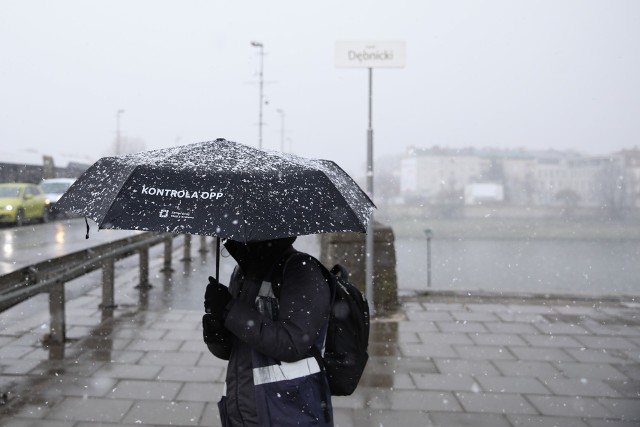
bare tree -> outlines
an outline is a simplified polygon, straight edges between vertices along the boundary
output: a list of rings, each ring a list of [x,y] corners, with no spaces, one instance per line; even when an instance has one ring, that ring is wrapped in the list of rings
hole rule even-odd
[[[622,165],[616,158],[610,158],[608,163],[604,165],[600,172],[598,173],[596,183],[596,193],[603,209],[608,219],[621,219],[624,213],[625,189],[624,173]]]
[[[555,198],[563,204],[564,208],[562,212],[562,216],[571,217],[574,215],[575,209],[580,201],[580,197],[578,193],[573,190],[569,189],[564,189],[556,192]]]

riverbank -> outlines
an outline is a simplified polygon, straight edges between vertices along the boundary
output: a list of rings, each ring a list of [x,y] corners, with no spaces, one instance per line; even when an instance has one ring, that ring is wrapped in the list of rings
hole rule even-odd
[[[592,307],[603,305],[612,305],[622,306],[630,304],[640,304],[640,295],[624,294],[569,293],[555,292],[551,293],[518,291],[493,291],[483,290],[463,291],[430,289],[425,291],[409,293],[399,296],[400,302],[410,301],[415,298],[427,298],[431,301],[443,303],[478,304],[507,303],[512,304],[550,305],[566,305]]]
[[[556,239],[567,240],[597,240],[601,239],[620,240],[640,240],[640,219],[635,221],[609,221],[590,219],[549,219],[495,218],[490,216],[483,218],[442,219],[423,217],[405,217],[389,216],[382,211],[376,213],[376,220],[392,227],[396,238],[425,237],[425,229],[431,229],[434,238],[443,239],[493,239],[552,240]]]

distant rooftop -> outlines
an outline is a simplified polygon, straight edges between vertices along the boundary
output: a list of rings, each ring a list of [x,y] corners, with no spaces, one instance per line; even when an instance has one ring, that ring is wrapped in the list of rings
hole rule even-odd
[[[416,147],[409,147],[405,155],[418,157],[425,156],[439,156],[462,157],[519,158],[535,158],[572,159],[584,157],[582,154],[572,150],[565,151],[551,150],[527,150],[523,148],[509,149],[505,149],[490,147],[477,148],[473,147],[455,148],[434,146],[426,148]]]

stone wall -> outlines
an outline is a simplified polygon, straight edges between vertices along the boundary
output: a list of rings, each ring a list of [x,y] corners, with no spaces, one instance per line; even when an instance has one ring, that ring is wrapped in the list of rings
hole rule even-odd
[[[375,222],[374,231],[374,292],[373,303],[377,311],[383,311],[395,308],[398,302],[397,289],[395,238],[391,227]],[[365,255],[366,235],[358,233],[329,233],[321,235],[321,250],[320,259],[322,263],[329,267],[339,263],[346,267],[350,274],[349,280],[365,294]]]

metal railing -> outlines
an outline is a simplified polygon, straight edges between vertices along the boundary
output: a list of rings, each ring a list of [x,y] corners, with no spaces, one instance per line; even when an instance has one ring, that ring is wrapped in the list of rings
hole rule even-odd
[[[149,289],[149,248],[164,242],[164,261],[163,272],[171,273],[172,242],[175,235],[168,233],[143,233],[30,265],[10,273],[0,276],[0,313],[40,293],[49,293],[50,331],[47,344],[63,346],[66,338],[65,307],[65,283],[96,270],[102,269],[102,298],[101,309],[115,308],[114,275],[114,262],[133,255],[139,254],[139,289]]]

